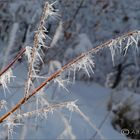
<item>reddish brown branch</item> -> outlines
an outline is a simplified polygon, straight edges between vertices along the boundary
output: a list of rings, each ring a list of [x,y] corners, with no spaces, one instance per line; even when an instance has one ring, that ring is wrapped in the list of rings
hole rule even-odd
[[[18,59],[23,55],[26,50],[25,48],[22,48],[21,51],[19,51],[16,57],[12,60],[10,64],[9,64],[1,71],[0,72],[0,76],[2,76],[5,72],[9,70],[9,68],[11,68]]]
[[[23,104],[33,96],[41,89],[46,85],[47,85],[47,83],[51,81],[60,75],[61,73],[72,65],[74,64],[83,58],[89,53],[96,53],[100,50],[104,48],[109,47],[109,44],[113,41],[111,40],[110,40],[105,43],[96,47],[96,48],[91,49],[85,53],[83,53],[76,58],[71,61],[63,66],[60,70],[57,71],[53,74],[47,79],[43,82],[30,94],[25,97],[22,98],[10,111],[3,115],[0,119],[0,123],[2,123],[8,116],[14,112]],[[125,38],[138,32],[139,31],[133,31],[135,32],[130,32],[124,35],[123,35],[120,37],[118,38]],[[118,39],[117,37],[116,39]]]

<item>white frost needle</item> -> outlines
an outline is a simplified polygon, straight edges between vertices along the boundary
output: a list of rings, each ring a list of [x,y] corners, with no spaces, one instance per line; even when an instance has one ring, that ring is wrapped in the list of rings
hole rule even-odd
[[[45,12],[49,14],[49,16],[50,16],[55,19],[55,18],[59,19],[60,15],[59,13],[58,15],[58,11],[60,10],[54,8],[53,5],[58,1],[56,1],[51,4],[49,6],[48,10]]]
[[[76,101],[69,102],[66,107],[70,110],[69,111],[73,112],[75,109],[75,108],[79,107],[76,105],[76,102],[79,100],[74,100]]]
[[[3,125],[3,126],[7,127],[8,131],[8,138],[9,140],[11,136],[12,137],[14,130],[13,130],[15,126],[21,125],[23,125],[19,123],[15,123],[13,119],[14,115],[13,117],[12,115],[7,118],[9,119],[6,119],[6,120]]]
[[[1,100],[0,103],[0,110],[4,108],[6,111],[7,109],[7,102],[5,100]]]
[[[25,56],[26,54],[28,61],[29,64],[31,62],[32,58],[31,57],[32,47],[28,46],[26,46]]]
[[[130,38],[128,38],[127,44],[123,50],[125,51],[124,56],[127,54],[128,49],[131,44],[132,46],[133,40],[132,42]]]
[[[41,56],[40,55],[40,54],[36,49],[35,54],[35,61],[40,61],[38,60],[39,58],[41,62],[44,63]]]
[[[135,45],[135,49],[138,53],[139,48],[138,47],[138,42],[140,37],[136,36],[136,40],[135,37],[131,36],[132,43],[133,41]]]
[[[31,56],[33,48],[29,46],[26,46],[25,56],[26,54],[28,61],[29,65],[30,64],[32,60],[32,56]],[[38,53],[39,49],[35,49],[35,54],[34,58],[33,63],[36,63],[40,60],[43,64],[43,61],[41,57],[39,51]],[[41,49],[40,48],[40,50],[41,50]]]
[[[13,78],[16,76],[13,76],[13,73],[11,67],[9,70],[4,73],[4,74],[0,76],[0,85],[1,83],[4,90],[4,92],[6,88],[8,91],[8,87],[7,84],[9,84],[12,77]]]
[[[43,47],[44,45],[44,41],[42,40],[46,38],[43,32],[41,31],[39,31],[38,36],[38,41]]]
[[[68,81],[68,79],[65,79],[65,80],[60,77],[58,77],[54,79],[54,83],[58,83],[59,87],[65,88],[64,89],[68,92],[70,91],[66,88],[65,84],[71,81]]]
[[[137,43],[136,39],[132,36],[130,36],[130,37],[135,44],[137,45]]]
[[[108,45],[110,49],[113,63],[114,66],[114,59],[117,52],[118,55],[118,49],[120,49],[120,54],[123,50],[124,53],[124,57],[125,56],[130,46],[132,47],[134,44],[134,48],[133,51],[136,52],[134,51],[138,52],[139,50],[138,46],[138,42],[140,38],[140,33],[138,30],[137,32],[131,35],[129,35],[125,37],[118,37],[117,39],[113,39]],[[125,44],[126,42],[126,46]]]
[[[74,72],[74,74],[77,69],[78,71],[82,69],[86,72],[89,77],[90,77],[90,75],[89,68],[93,74],[94,73],[93,70],[93,69],[95,65],[95,64],[92,59],[92,55],[91,57],[89,54],[87,55],[83,58],[81,58],[83,59],[79,61],[71,66],[71,68]]]
[[[27,112],[23,114],[19,114],[13,117],[13,119],[11,119],[11,122],[18,120],[27,118],[35,116],[39,114],[39,117],[43,116],[42,115],[47,118],[48,114],[48,113],[52,113],[58,109],[66,108],[70,110],[70,111],[74,111],[77,106],[75,103],[77,102],[77,100],[75,101],[71,101],[59,103],[50,105],[45,99],[45,105],[44,103],[42,107],[41,105],[41,108],[36,109],[38,110],[32,110],[34,111]],[[42,102],[44,99],[43,97],[43,100],[39,97],[41,99],[40,102],[41,104]],[[47,107],[44,106],[47,105]]]

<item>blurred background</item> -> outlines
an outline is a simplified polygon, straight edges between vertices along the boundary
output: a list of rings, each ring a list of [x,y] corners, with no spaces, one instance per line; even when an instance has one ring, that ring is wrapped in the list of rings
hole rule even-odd
[[[140,55],[133,53],[130,49],[125,57],[120,55],[115,58],[115,65],[113,65],[110,51],[109,49],[105,49],[94,55],[95,68],[94,69],[94,74],[89,78],[86,73],[80,72],[76,74],[76,80],[77,82],[69,87],[70,93],[66,93],[66,91],[56,86],[47,87],[46,91],[47,95],[47,101],[53,103],[78,99],[78,106],[86,115],[90,120],[101,132],[106,139],[127,139],[129,138],[140,139],[140,87]],[[53,7],[58,10],[59,17],[47,19],[45,27],[48,29],[47,35],[51,38],[46,41],[47,46],[51,46],[49,50],[44,50],[45,54],[43,57],[44,65],[40,64],[40,75],[50,74],[80,54],[105,42],[128,32],[140,29],[140,0],[57,0]],[[0,67],[1,69],[13,59],[20,49],[27,46],[33,46],[33,39],[34,33],[37,29],[39,22],[43,6],[46,0],[0,0]],[[20,126],[14,130],[13,138],[28,139],[77,139],[98,139],[100,138],[96,131],[86,122],[81,117],[76,114],[70,115],[71,113],[65,110],[60,110],[52,115],[49,115],[45,123],[33,120],[27,120],[24,122],[25,126]],[[23,96],[24,88],[24,83],[26,79],[28,68],[27,59],[23,57],[13,66],[13,71],[16,78],[9,86],[10,93],[6,90],[6,97],[4,96],[2,87],[0,87],[0,99],[8,100],[9,108],[19,100]],[[0,137],[6,139],[7,136],[1,127]],[[124,128],[127,133],[121,133]],[[48,0],[49,3],[53,3],[53,0]],[[140,46],[140,40],[137,45]]]

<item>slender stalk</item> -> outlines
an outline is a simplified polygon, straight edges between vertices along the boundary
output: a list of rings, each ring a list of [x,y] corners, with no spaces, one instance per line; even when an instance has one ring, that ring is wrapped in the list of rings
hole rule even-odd
[[[60,103],[49,105],[48,107],[42,108],[28,112],[21,114],[20,117],[24,118],[33,116],[39,113],[46,113],[50,111],[55,111],[56,109],[63,108],[68,108],[69,109],[68,105],[72,105],[70,106],[74,108],[73,103],[74,105],[75,101],[69,101],[67,102]],[[19,116],[14,116],[13,120],[12,121],[18,120],[19,118]]]

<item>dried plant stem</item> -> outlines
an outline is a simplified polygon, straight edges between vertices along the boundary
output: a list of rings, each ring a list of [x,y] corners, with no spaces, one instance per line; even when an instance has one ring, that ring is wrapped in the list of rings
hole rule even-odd
[[[117,40],[121,38],[122,39],[124,39],[134,34],[140,32],[136,30],[136,31],[129,32],[125,34],[114,39],[112,39],[100,45],[95,48],[92,49],[87,52],[88,53],[94,53],[92,52],[96,53],[100,50],[104,48],[107,48],[112,47],[108,45],[110,44],[114,41],[112,40]]]
[[[83,53],[76,58],[71,61],[63,66],[62,68],[54,73],[47,79],[43,82],[36,88],[35,89],[33,92],[25,97],[22,98],[12,109],[1,117],[0,118],[0,123],[1,123],[10,115],[14,112],[22,105],[33,96],[46,85],[51,81],[57,77],[64,71],[69,68],[70,68],[70,66],[76,63],[82,59],[83,58],[87,56],[85,55],[92,53],[96,53],[100,50],[104,48],[110,47],[109,44],[113,41],[111,40],[110,40],[105,43],[101,45],[97,46],[97,47],[90,50],[85,53]],[[121,36],[115,39],[121,38],[125,38],[134,34],[138,32],[139,31],[132,31],[134,32],[130,32]]]

